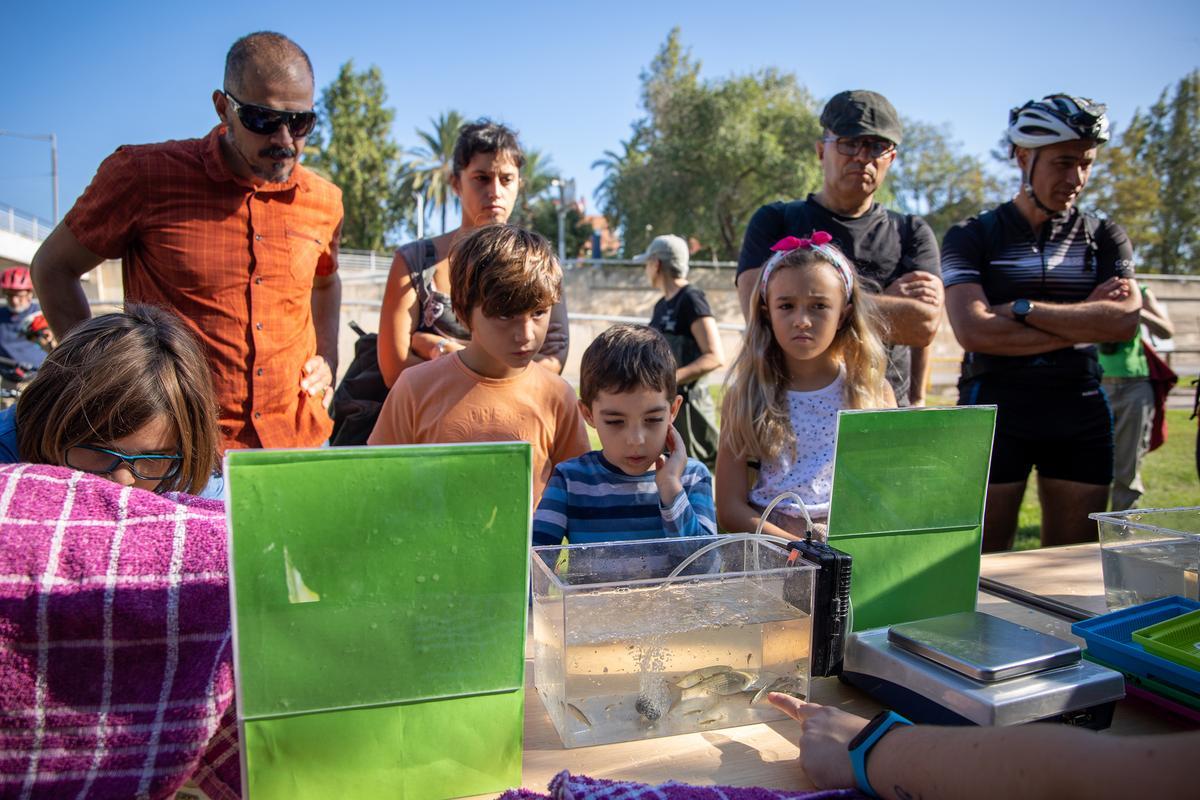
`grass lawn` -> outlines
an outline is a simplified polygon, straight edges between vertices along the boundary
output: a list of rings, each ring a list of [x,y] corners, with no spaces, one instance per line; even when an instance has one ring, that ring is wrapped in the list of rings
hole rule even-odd
[[[1148,454],[1142,464],[1142,475],[1146,490],[1138,506],[1146,508],[1163,508],[1200,505],[1200,485],[1196,474],[1195,456],[1197,421],[1187,419],[1191,412],[1184,410],[1167,410],[1168,434],[1166,443],[1159,449]],[[1022,503],[1014,549],[1020,550],[1037,548],[1040,544],[1040,512],[1035,483],[1032,474]]]

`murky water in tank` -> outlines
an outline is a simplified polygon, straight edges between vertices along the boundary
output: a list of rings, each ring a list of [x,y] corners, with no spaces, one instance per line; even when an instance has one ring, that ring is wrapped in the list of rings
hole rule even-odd
[[[561,623],[562,605],[534,602],[536,663],[555,666],[534,677],[537,688],[565,744],[570,747],[654,737],[754,723],[783,718],[764,698],[771,688],[807,696],[811,619],[781,598],[777,582],[772,592],[751,578],[596,591],[567,599],[565,644]],[[546,650],[563,652],[561,660]]]

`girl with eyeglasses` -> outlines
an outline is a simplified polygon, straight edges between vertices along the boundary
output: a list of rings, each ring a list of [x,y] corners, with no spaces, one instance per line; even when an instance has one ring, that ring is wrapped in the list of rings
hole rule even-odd
[[[76,326],[48,356],[35,378],[24,390],[16,406],[0,413],[0,463],[23,462],[64,466],[102,476],[117,483],[160,493],[174,490],[198,495],[208,484],[218,463],[217,407],[207,362],[194,336],[175,315],[158,307],[130,305],[125,312],[101,315]]]

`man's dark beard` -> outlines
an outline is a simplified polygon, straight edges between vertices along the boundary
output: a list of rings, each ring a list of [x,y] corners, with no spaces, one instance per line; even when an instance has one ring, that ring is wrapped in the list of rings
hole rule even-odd
[[[252,164],[252,170],[260,177],[272,182],[282,182],[287,180],[291,173],[291,168],[287,166],[277,166],[278,162],[293,158],[297,155],[294,149],[283,147],[268,147],[260,151],[258,155],[263,158],[267,158],[274,162],[270,168],[262,169]]]

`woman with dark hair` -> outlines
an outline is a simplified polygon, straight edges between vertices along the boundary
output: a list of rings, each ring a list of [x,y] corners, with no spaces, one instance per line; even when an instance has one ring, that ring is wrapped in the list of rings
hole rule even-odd
[[[470,334],[454,314],[450,300],[449,252],[452,245],[473,230],[486,225],[506,223],[515,206],[521,185],[520,170],[526,162],[515,132],[504,126],[484,119],[462,127],[455,146],[451,184],[461,206],[462,218],[459,228],[433,238],[411,242],[397,250],[387,281],[380,320],[378,360],[384,382],[390,387],[404,368],[462,349]],[[560,373],[566,358],[568,335],[565,301],[560,301],[552,310],[550,329],[537,360],[544,366]]]
[[[125,312],[101,315],[76,326],[48,356],[13,408],[0,412],[0,463],[22,462],[67,467],[101,476],[118,483],[156,492],[179,491],[198,495],[208,484],[218,464],[217,408],[208,364],[194,336],[173,313],[156,307],[130,305]]]

